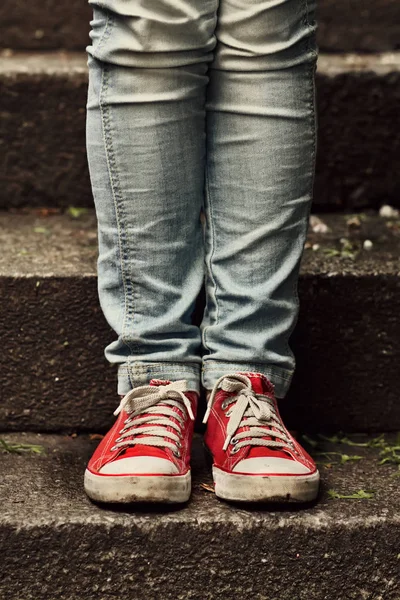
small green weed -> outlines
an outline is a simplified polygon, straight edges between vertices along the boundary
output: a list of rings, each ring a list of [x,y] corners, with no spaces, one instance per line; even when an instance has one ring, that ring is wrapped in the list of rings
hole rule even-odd
[[[88,213],[88,209],[83,207],[79,207],[69,206],[66,212],[71,218],[78,219],[82,216]]]
[[[356,455],[350,455],[343,453],[326,451],[323,446],[322,442],[328,442],[334,444],[341,444],[353,447],[368,448],[379,450],[378,455],[378,465],[397,465],[397,471],[391,474],[391,478],[400,476],[400,432],[393,443],[386,441],[385,434],[381,434],[364,442],[352,440],[342,432],[330,436],[322,434],[317,434],[316,438],[304,435],[302,437],[303,442],[311,448],[311,452],[317,457],[320,456],[329,460],[328,464],[319,460],[319,463],[328,468],[332,466],[362,459],[363,457]],[[331,457],[340,456],[339,462],[332,462]]]
[[[341,252],[338,250],[334,248],[325,248],[324,247],[323,252],[326,256],[331,257],[341,256]]]
[[[329,247],[323,249],[323,253],[328,257],[335,257],[348,258],[354,261],[359,252],[359,248],[352,243],[347,239],[340,250],[335,248]]]
[[[328,442],[338,444],[343,444],[351,446],[359,447],[363,447],[380,448],[387,446],[384,433],[378,436],[370,439],[365,442],[360,442],[349,439],[345,434],[338,432],[340,433],[330,436],[321,434],[317,434],[318,439]]]
[[[305,434],[302,434],[301,436],[302,440],[312,448],[316,448],[319,446],[319,442],[315,439]]]
[[[345,464],[348,462],[362,460],[363,458],[362,456],[356,455],[350,455],[338,452],[330,452],[326,451],[328,452],[318,452],[313,454],[316,456],[321,456],[326,458],[330,460],[330,464]],[[333,456],[341,457],[340,458],[339,462],[333,462],[329,459]]]
[[[381,458],[379,465],[388,464],[394,464],[398,465],[400,470],[400,434],[397,438],[396,442],[392,445],[388,444],[384,446],[379,454]]]
[[[0,439],[0,446],[3,450],[3,452],[19,454],[26,452],[37,454],[41,454],[45,453],[45,449],[41,445],[29,444],[12,444],[1,438]]]
[[[52,234],[51,233],[51,231],[45,227],[37,226],[33,228],[33,231],[36,233],[48,235]]]
[[[359,490],[351,494],[342,494],[336,491],[331,489],[332,490],[328,490],[328,494],[329,498],[334,499],[372,499],[375,494],[375,490]]]
[[[361,447],[379,449],[379,465],[390,464],[400,465],[400,432],[393,444],[387,441],[384,434],[382,434],[365,442],[359,442],[351,440],[343,434],[338,434],[333,436],[329,436],[318,434],[318,438],[324,441],[339,444],[343,444],[355,447]]]
[[[347,214],[343,215],[343,218],[347,221],[351,221],[356,219],[362,222],[367,221],[368,217],[367,214],[363,213],[357,213],[353,214]]]

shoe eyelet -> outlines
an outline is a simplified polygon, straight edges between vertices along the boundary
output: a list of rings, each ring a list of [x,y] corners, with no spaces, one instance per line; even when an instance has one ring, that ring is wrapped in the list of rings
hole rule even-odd
[[[177,441],[176,444],[179,448],[182,448],[182,443],[179,441]]]
[[[230,444],[234,446],[238,443],[239,440],[235,438],[233,438],[230,440]]]
[[[179,451],[174,450],[173,453],[175,457],[180,458],[181,455]]]
[[[228,404],[226,400],[224,400],[221,404],[221,408],[222,410],[226,410],[227,409],[229,404]]]
[[[225,414],[225,415],[227,418],[231,416],[232,412],[232,410],[228,410]]]
[[[119,450],[118,449],[118,447],[114,446],[109,450],[112,452]]]
[[[235,453],[239,452],[240,448],[239,449],[237,445],[236,445],[232,448],[231,453],[232,454],[237,454]]]

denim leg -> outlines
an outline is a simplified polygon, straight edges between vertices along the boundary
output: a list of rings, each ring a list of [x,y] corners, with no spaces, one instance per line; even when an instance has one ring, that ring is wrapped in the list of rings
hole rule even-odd
[[[314,0],[221,0],[216,34],[217,42],[214,59],[210,66],[206,108],[207,112],[206,219],[207,306],[202,325],[203,342],[206,352],[203,361],[203,383],[209,390],[222,374],[240,371],[262,372],[274,382],[277,397],[284,397],[289,387],[295,366],[295,359],[288,343],[298,316],[297,281],[312,199],[315,155],[315,103],[314,80],[316,58]]]
[[[200,218],[204,192],[205,146],[205,89],[208,82],[207,69],[215,48],[216,0],[180,0],[178,4],[172,0],[103,0],[93,3],[92,44],[88,47],[89,83],[87,114],[87,152],[98,223],[99,242],[98,281],[100,303],[105,316],[117,337],[104,351],[108,360],[119,365],[118,392],[125,395],[132,387],[148,383],[151,378],[172,379],[187,379],[192,390],[199,388],[201,358],[199,329],[190,322],[194,304],[204,278],[204,251]]]

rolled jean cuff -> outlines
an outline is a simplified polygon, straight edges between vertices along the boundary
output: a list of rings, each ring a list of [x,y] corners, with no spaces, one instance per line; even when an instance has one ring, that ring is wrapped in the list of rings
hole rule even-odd
[[[205,361],[202,372],[202,383],[206,390],[212,390],[217,380],[222,376],[240,372],[243,373],[260,373],[264,375],[271,381],[274,386],[276,398],[281,399],[285,397],[290,387],[294,372],[289,370],[271,365],[252,364],[242,363],[226,363],[218,361]]]
[[[183,380],[187,380],[188,390],[200,392],[200,364],[190,363],[155,363],[134,362],[121,364],[118,369],[118,395],[126,395],[132,389],[144,385],[148,385],[152,379],[167,380],[172,381]]]

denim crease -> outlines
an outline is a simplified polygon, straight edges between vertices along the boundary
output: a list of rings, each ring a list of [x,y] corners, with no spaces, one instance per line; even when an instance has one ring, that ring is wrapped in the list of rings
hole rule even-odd
[[[98,268],[98,289],[101,308],[116,337],[104,350],[108,362],[118,365],[118,394],[154,379],[187,379],[190,389],[211,388],[221,375],[239,371],[263,372],[274,383],[277,398],[286,396],[295,368],[295,359],[288,341],[297,321],[299,308],[297,282],[311,206],[315,168],[315,68],[317,56],[314,0],[246,0],[182,0],[178,4],[171,0],[105,0],[89,3],[93,6],[92,43],[88,47],[89,84],[87,106],[87,155],[98,224],[99,245]],[[195,301],[204,283],[207,303],[200,328],[192,323]]]

